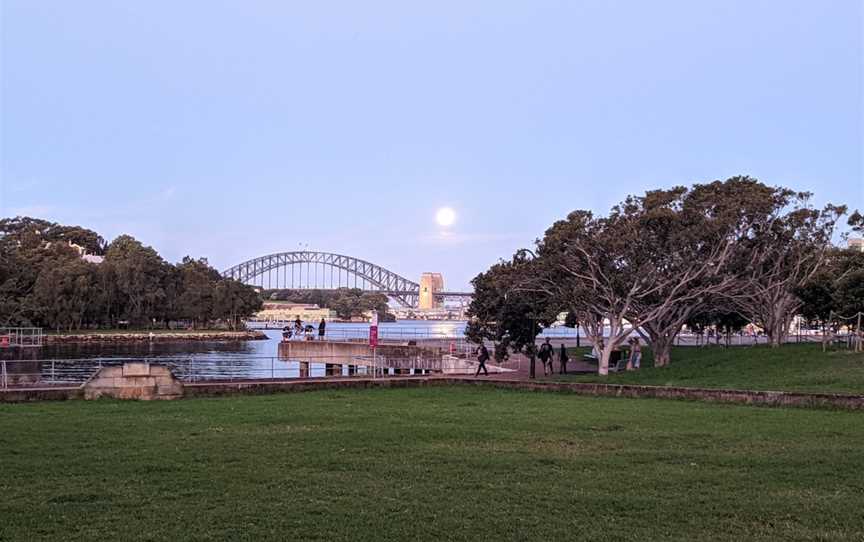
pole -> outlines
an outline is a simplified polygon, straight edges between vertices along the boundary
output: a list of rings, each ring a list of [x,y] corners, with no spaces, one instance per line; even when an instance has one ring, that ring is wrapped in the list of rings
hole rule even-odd
[[[529,376],[530,380],[535,378],[535,361],[536,339],[535,330],[536,332],[536,326],[535,319],[532,315],[531,324],[531,331],[530,335],[532,339],[529,346],[530,350]]]
[[[861,349],[861,314],[859,311],[858,316],[858,329],[856,334],[855,332],[855,351],[860,353]]]
[[[822,349],[823,353],[826,352],[826,340],[827,328],[825,324],[823,322],[822,344]],[[833,310],[829,312],[829,317],[828,321],[830,326],[830,322],[833,316]]]

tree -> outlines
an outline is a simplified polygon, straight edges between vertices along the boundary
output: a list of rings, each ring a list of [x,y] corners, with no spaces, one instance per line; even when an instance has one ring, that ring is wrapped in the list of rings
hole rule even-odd
[[[829,338],[829,332],[835,332],[843,325],[851,325],[857,328],[858,313],[864,312],[864,253],[853,249],[839,250],[835,249],[830,251],[820,269],[803,284],[795,288],[794,292],[800,303],[798,313],[809,322],[819,324],[823,332],[823,351]]]
[[[575,211],[549,229],[538,246],[538,257],[545,263],[535,282],[566,309],[574,313],[600,351],[599,374],[607,374],[610,355],[636,330],[650,342],[657,367],[669,364],[672,344],[685,322],[695,314],[710,297],[731,289],[735,281],[726,272],[738,239],[762,215],[752,202],[772,191],[753,179],[739,177],[702,185],[650,191],[640,197],[632,196],[613,208],[607,217],[596,217],[588,211]]]
[[[716,331],[715,338],[715,343],[719,344],[722,335],[726,346],[730,346],[731,339],[731,335],[742,330],[747,325],[748,320],[736,312],[721,304],[713,304],[709,302],[700,311],[693,314],[688,320],[686,324],[690,329],[702,335],[707,329],[712,328]]]
[[[149,323],[151,318],[163,308],[159,305],[165,301],[165,292],[163,288],[163,281],[168,265],[151,247],[145,246],[130,236],[122,235],[110,243],[102,265],[108,281],[106,285],[112,290],[110,297],[117,302],[113,314],[120,318],[137,323]]]
[[[526,354],[530,361],[530,377],[534,378],[537,335],[554,320],[557,313],[550,302],[547,294],[534,287],[531,279],[536,272],[538,263],[530,258],[528,251],[518,251],[510,262],[500,262],[473,279],[474,295],[467,311],[469,319],[466,329],[466,336],[477,345],[491,339],[495,345],[495,359],[500,362],[506,357],[508,349]]]
[[[188,256],[183,258],[181,264],[177,266],[180,277],[180,295],[178,301],[179,313],[185,318],[192,320],[194,328],[200,325],[207,326],[214,314],[214,293],[216,285],[221,279],[220,273],[211,267],[206,259],[202,258],[197,260]]]
[[[738,242],[737,265],[738,286],[732,290],[730,297],[739,312],[764,329],[773,348],[785,342],[792,319],[803,304],[795,292],[810,281],[824,263],[832,247],[831,240],[837,220],[845,213],[845,207],[830,204],[821,209],[809,207],[810,194],[778,189],[778,201],[773,211],[751,229],[748,236]]]
[[[215,287],[213,297],[213,318],[225,320],[233,331],[240,328],[243,319],[248,318],[261,309],[262,302],[254,288],[231,279],[226,278],[219,281]]]
[[[77,329],[92,325],[115,326],[120,319],[142,324],[158,320],[168,326],[173,319],[188,318],[205,325],[214,319],[226,321],[235,329],[241,320],[260,308],[260,302],[253,288],[227,281],[203,259],[186,258],[176,266],[168,264],[151,248],[126,235],[118,237],[106,248],[104,240],[96,233],[78,226],[65,226],[38,219],[20,217],[0,220],[0,325],[40,325],[56,329]],[[69,243],[77,244],[93,254],[105,253],[104,262],[98,265],[85,262]],[[373,298],[368,303],[375,304],[380,300]]]
[[[37,279],[30,301],[35,307],[34,311],[41,323],[47,327],[57,330],[80,330],[85,322],[93,316],[98,298],[94,293],[97,283],[95,265],[76,258],[70,258],[44,268]]]
[[[864,215],[859,210],[855,210],[849,217],[847,223],[855,233],[864,233]]]

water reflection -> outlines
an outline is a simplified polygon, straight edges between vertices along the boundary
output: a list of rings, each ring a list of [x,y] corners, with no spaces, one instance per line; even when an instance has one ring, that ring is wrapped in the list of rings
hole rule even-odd
[[[5,363],[8,385],[53,385],[83,382],[101,366],[123,363],[127,361],[153,360],[169,365],[178,377],[191,380],[278,378],[297,378],[301,376],[301,365],[295,360],[279,359],[278,348],[281,337],[281,329],[264,329],[268,340],[220,342],[189,341],[183,342],[90,343],[49,345],[38,348],[18,348],[0,349],[0,360],[17,360]],[[439,321],[402,321],[394,323],[381,323],[378,336],[383,339],[402,340],[464,337],[465,322]],[[368,337],[369,323],[333,323],[327,327],[327,337],[331,340],[349,340],[364,341]],[[326,363],[311,361],[309,368],[309,377],[321,377],[326,375]],[[548,333],[561,336],[574,333],[571,329],[556,328]],[[342,373],[347,376],[348,360],[343,360]]]

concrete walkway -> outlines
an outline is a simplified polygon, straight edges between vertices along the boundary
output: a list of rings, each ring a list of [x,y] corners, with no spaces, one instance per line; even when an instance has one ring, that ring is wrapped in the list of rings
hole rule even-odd
[[[501,378],[509,380],[530,380],[530,360],[521,354],[511,355],[507,361],[496,365],[512,370],[512,372],[497,374],[490,373],[490,377]],[[580,359],[574,360],[571,359],[567,364],[567,374],[597,374],[597,367]],[[543,365],[538,358],[535,362],[535,378],[540,379],[544,378]],[[560,364],[557,360],[553,362],[553,369],[555,375],[559,374],[561,369]]]

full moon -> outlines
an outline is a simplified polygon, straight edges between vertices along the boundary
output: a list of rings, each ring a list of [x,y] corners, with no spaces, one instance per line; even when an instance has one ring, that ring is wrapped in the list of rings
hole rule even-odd
[[[450,226],[455,222],[456,218],[455,211],[451,208],[447,207],[443,207],[438,210],[436,214],[436,222],[441,226],[445,227]]]

